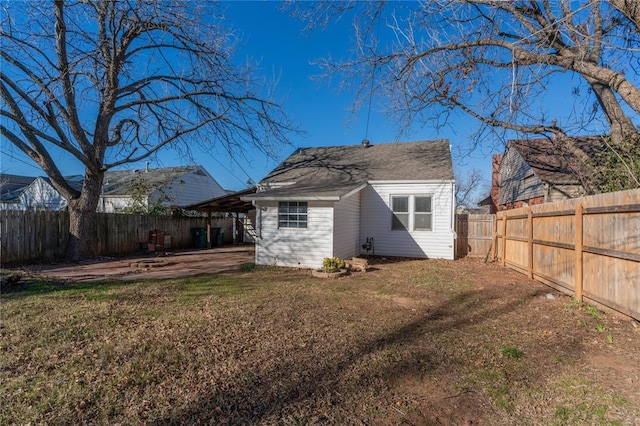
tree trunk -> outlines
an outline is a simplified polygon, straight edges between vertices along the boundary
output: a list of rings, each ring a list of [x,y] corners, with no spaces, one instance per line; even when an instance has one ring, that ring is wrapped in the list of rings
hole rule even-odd
[[[619,102],[611,88],[593,79],[586,78],[595,94],[598,101],[610,126],[610,132],[611,138],[615,145],[622,149],[629,148],[629,145],[635,141],[637,135],[637,131],[632,121],[624,112]]]
[[[83,187],[80,197],[69,202],[70,225],[69,226],[69,237],[65,255],[66,259],[72,261],[77,261],[85,259],[96,254],[95,249],[97,218],[97,213],[96,211],[100,196],[103,178],[103,173],[97,176],[87,172],[85,176]]]

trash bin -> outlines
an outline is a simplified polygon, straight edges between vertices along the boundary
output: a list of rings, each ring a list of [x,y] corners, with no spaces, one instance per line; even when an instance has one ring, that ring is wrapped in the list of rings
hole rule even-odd
[[[218,236],[221,230],[221,228],[213,227],[211,229],[211,246],[214,247],[218,246]]]
[[[218,247],[222,247],[224,242],[224,229],[220,228],[218,228],[219,231],[217,232],[216,237],[216,244]]]
[[[192,236],[193,244],[195,248],[203,249],[207,248],[207,235],[206,228],[191,228],[191,232]]]

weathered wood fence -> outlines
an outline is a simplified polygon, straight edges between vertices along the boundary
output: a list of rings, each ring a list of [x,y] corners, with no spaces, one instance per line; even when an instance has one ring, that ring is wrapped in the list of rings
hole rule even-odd
[[[488,257],[491,252],[492,244],[494,237],[494,215],[488,214],[467,214],[463,213],[456,215],[456,232],[457,236],[456,245],[456,258],[465,257]]]
[[[0,260],[1,264],[14,263],[23,263],[38,260],[55,260],[63,256],[68,236],[69,216],[68,212],[37,211],[0,211]],[[171,236],[171,249],[180,249],[193,247],[192,228],[207,228],[207,218],[175,218],[167,216],[116,214],[98,213],[95,237],[96,255],[118,255],[140,251],[140,244],[149,241],[149,232],[155,230],[160,230]],[[221,218],[212,218],[211,227],[224,229],[225,243],[232,240],[233,219]]]
[[[494,255],[505,265],[573,296],[577,299],[604,306],[640,320],[640,190],[629,190],[498,212],[496,216]]]

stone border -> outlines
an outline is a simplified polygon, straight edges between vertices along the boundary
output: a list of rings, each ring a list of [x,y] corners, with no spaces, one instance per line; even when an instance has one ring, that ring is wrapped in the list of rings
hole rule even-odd
[[[172,265],[176,262],[171,262],[164,260],[154,260],[146,259],[130,263],[129,265],[131,268],[146,269],[151,268],[155,268]]]
[[[321,269],[316,269],[312,270],[312,272],[313,277],[324,278],[337,278],[348,275],[349,271],[345,269],[337,272],[327,272]]]

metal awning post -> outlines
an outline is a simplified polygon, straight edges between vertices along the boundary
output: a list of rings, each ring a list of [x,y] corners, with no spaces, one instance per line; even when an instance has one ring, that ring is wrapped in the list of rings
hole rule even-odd
[[[211,226],[212,212],[210,211],[208,212],[207,227],[207,248],[211,248],[212,246],[211,230]]]

